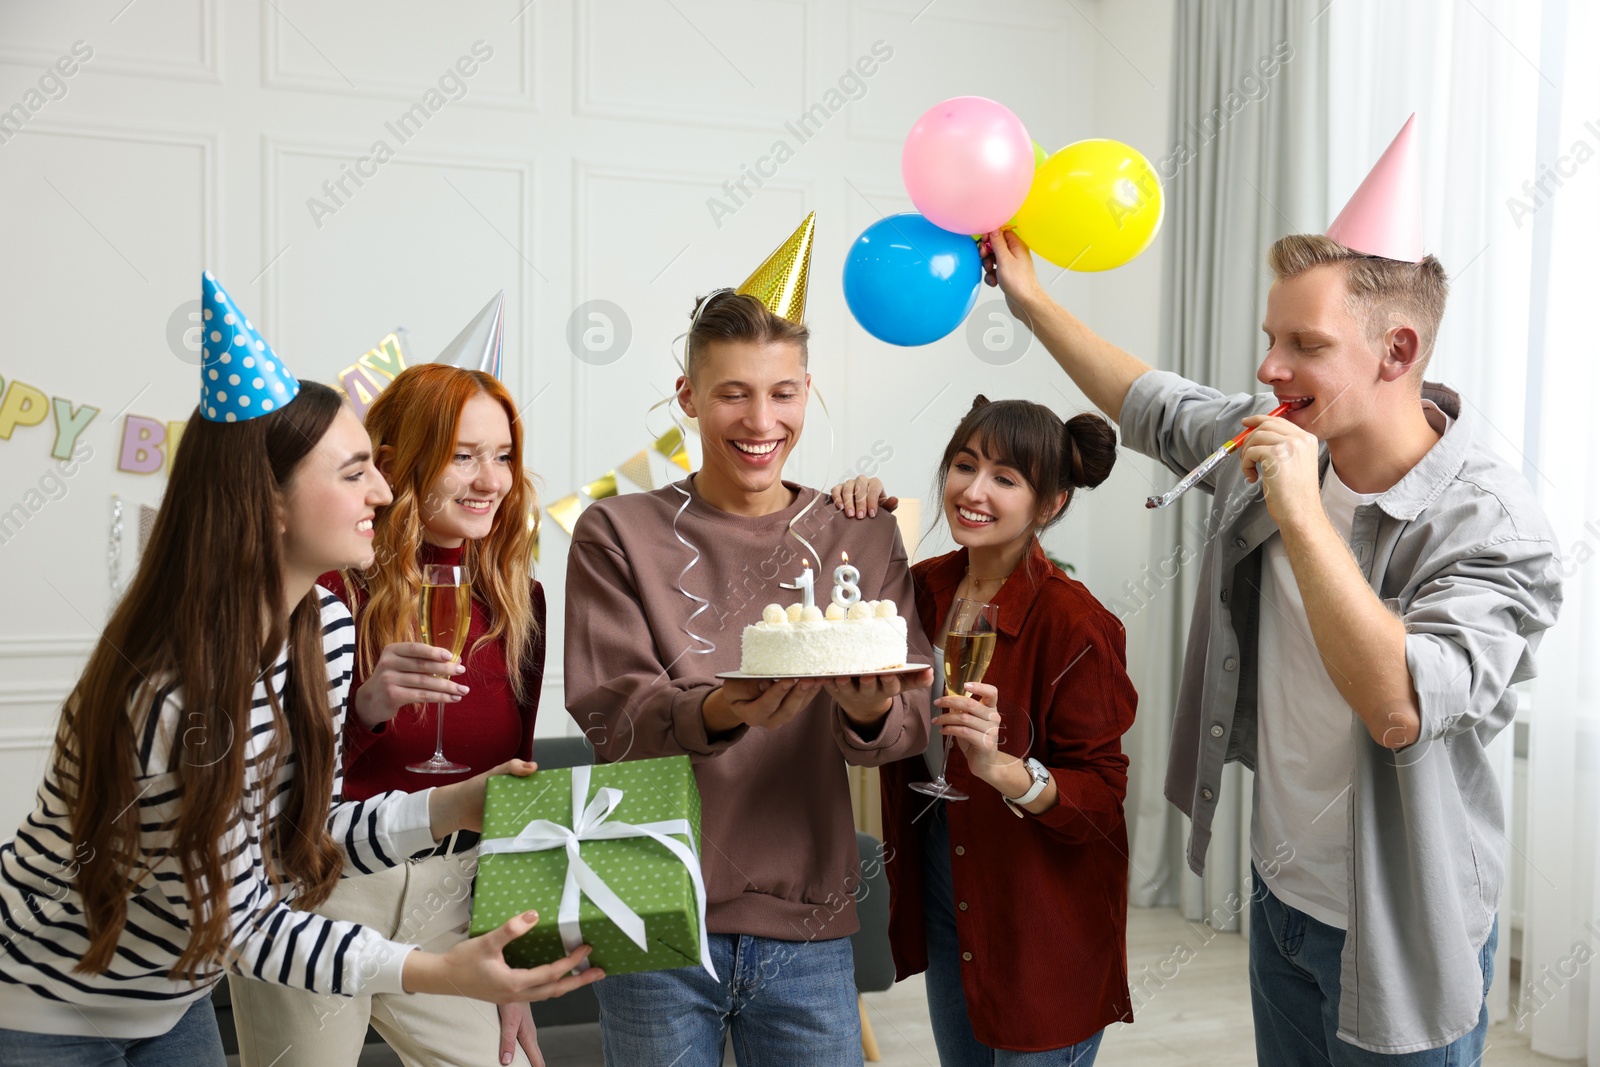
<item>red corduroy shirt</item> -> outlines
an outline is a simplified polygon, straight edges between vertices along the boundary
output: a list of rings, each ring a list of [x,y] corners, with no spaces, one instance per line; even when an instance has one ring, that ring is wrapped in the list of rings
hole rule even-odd
[[[356,693],[366,679],[358,650],[356,670],[351,686],[343,740],[345,800],[361,800],[389,790],[412,791],[463,780],[513,758],[532,759],[534,729],[546,656],[546,602],[541,584],[532,580],[531,601],[539,634],[524,673],[526,702],[519,704],[507,676],[504,639],[498,639],[473,652],[469,651],[488,629],[488,610],[482,601],[473,597],[471,622],[463,655],[467,670],[454,678],[472,691],[457,703],[444,705],[444,754],[451,760],[469,765],[473,770],[457,775],[407,772],[406,765],[425,761],[434,751],[437,723],[435,706],[407,707],[374,731],[364,726],[355,712]],[[337,571],[321,576],[318,583],[338,595],[358,619],[366,592],[348,589]],[[425,564],[459,565],[465,551],[424,544],[419,562]]]
[[[1016,816],[994,788],[972,774],[958,748],[951,752],[947,777],[970,800],[947,803],[963,986],[974,1035],[985,1045],[1015,1051],[1044,1051],[1080,1042],[1115,1021],[1132,1022],[1126,959],[1126,919],[1129,859],[1123,807],[1128,762],[1119,742],[1134,720],[1137,697],[1126,671],[1123,626],[1084,587],[1049,562],[1037,542],[996,596],[1000,631],[985,681],[997,685],[1002,716],[1001,750],[1021,758],[1033,756],[1052,771],[1060,801],[1042,815]],[[921,754],[883,767],[881,777],[891,899],[890,939],[900,980],[927,968],[923,879],[923,833],[931,800],[908,787],[931,776]],[[917,564],[912,572],[920,621],[933,643],[942,639],[944,620],[968,564],[965,549]]]

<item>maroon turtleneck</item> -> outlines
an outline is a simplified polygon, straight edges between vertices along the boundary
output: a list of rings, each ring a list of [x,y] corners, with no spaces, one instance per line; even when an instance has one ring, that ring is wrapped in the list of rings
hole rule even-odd
[[[473,645],[489,630],[489,608],[475,596],[463,660],[468,670],[454,679],[472,690],[459,703],[444,705],[444,751],[447,757],[473,769],[460,775],[425,775],[406,771],[406,765],[426,760],[434,750],[438,714],[434,705],[403,708],[395,717],[374,730],[364,726],[354,712],[356,693],[365,680],[358,653],[344,735],[344,797],[356,801],[390,790],[411,792],[468,778],[513,758],[531,759],[535,723],[546,654],[546,603],[542,585],[531,579],[531,601],[539,633],[524,674],[527,702],[519,704],[508,680],[504,639],[498,639],[472,652]],[[339,572],[328,572],[318,583],[341,597],[358,619],[366,598],[365,590],[347,588]],[[418,562],[425,564],[460,565],[465,547],[447,548],[424,543]]]

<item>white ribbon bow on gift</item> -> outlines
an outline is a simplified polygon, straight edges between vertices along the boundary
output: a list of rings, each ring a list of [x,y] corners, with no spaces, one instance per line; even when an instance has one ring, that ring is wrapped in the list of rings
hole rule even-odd
[[[533,852],[565,847],[568,863],[557,923],[566,951],[571,952],[584,943],[579,924],[580,897],[587,895],[613,923],[643,951],[649,951],[644,920],[593,871],[580,855],[580,842],[647,837],[666,847],[688,870],[696,892],[701,963],[714,980],[717,976],[712,962],[706,922],[706,894],[699,862],[691,847],[667,835],[682,834],[692,842],[694,836],[688,819],[675,819],[637,825],[608,821],[624,796],[624,790],[603,786],[585,808],[591,767],[579,766],[571,769],[573,822],[571,828],[549,820],[533,820],[515,837],[480,840],[478,854]],[[578,969],[590,966],[585,960]]]

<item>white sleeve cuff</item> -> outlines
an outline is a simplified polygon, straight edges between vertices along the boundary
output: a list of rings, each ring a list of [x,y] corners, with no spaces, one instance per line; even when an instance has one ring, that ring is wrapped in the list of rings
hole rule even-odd
[[[359,975],[356,988],[351,991],[353,995],[392,994],[404,994],[402,975],[405,961],[418,946],[385,940],[375,940],[368,949],[359,967]]]
[[[386,853],[400,862],[418,852],[434,847],[437,843],[431,830],[430,799],[433,786],[413,793],[399,795],[389,804],[385,805],[382,822],[383,848]]]

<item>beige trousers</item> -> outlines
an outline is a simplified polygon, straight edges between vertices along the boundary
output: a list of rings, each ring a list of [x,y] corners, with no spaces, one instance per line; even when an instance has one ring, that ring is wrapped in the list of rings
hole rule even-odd
[[[229,976],[242,1067],[352,1067],[356,1064],[370,1023],[408,1067],[482,1067],[499,1064],[499,1017],[494,1004],[465,998],[420,994],[385,994],[351,997],[318,994],[255,980]],[[478,856],[475,851],[409,862],[372,874],[343,879],[318,914],[363,924],[394,940],[418,945],[426,951],[442,952],[466,938],[470,911],[470,890]],[[519,1047],[513,1063],[527,1067],[528,1060]]]

